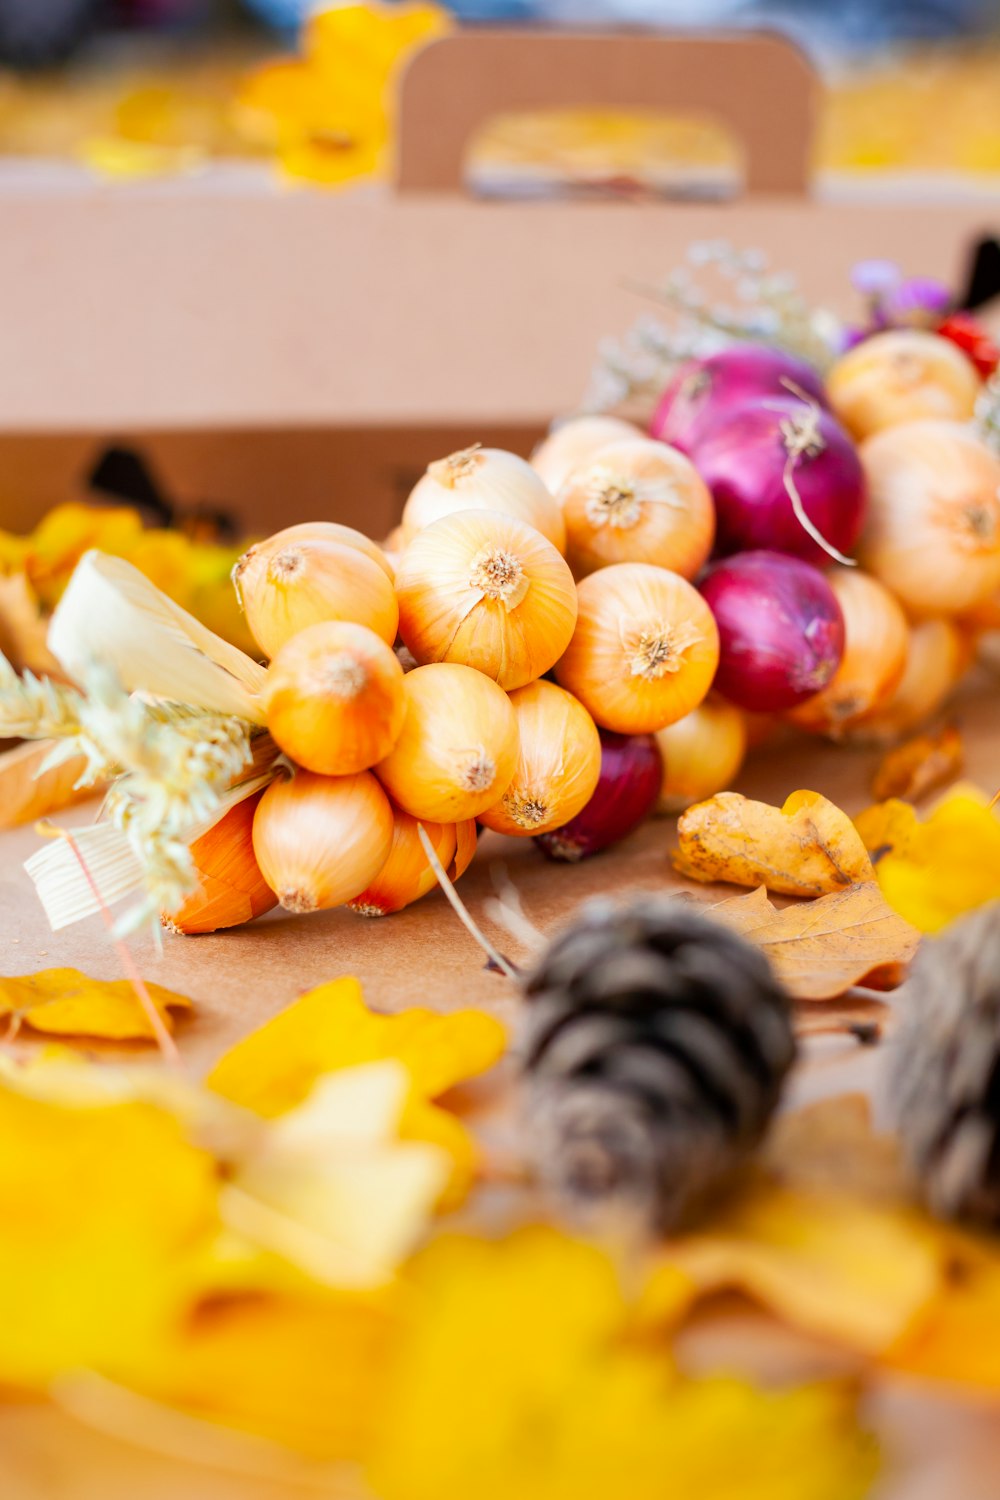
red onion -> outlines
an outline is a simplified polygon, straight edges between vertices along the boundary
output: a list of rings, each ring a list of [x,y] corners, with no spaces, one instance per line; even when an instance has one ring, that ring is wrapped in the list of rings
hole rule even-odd
[[[562,827],[536,837],[535,841],[549,859],[564,862],[576,862],[597,853],[624,838],[642,823],[656,805],[663,777],[662,758],[654,734],[625,735],[599,729],[602,747],[600,778],[591,799],[576,817]]]
[[[700,588],[715,617],[720,631],[720,661],[714,687],[737,706],[756,712],[779,712],[789,709],[824,688],[835,673],[844,651],[844,619],[826,576],[805,562],[774,551],[747,552],[709,568]]]
[[[708,357],[685,362],[662,396],[651,424],[651,434],[689,456],[717,422],[726,419],[734,408],[747,405],[766,395],[786,396],[792,392],[782,381],[789,381],[824,408],[828,402],[819,376],[810,364],[767,345],[739,344]]]
[[[717,424],[698,446],[693,461],[714,496],[717,521],[715,556],[762,548],[790,554],[821,567],[834,557],[843,562],[860,535],[864,518],[866,491],[863,470],[853,442],[835,418],[815,404],[790,397],[765,399],[735,410],[724,424]]]

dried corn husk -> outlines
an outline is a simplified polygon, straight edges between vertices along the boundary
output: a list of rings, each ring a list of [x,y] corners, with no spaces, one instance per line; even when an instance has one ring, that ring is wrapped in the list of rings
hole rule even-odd
[[[77,785],[89,769],[86,755],[78,754],[51,766],[44,765],[58,743],[50,740],[20,745],[0,755],[0,830],[40,819],[94,795],[94,785]]]
[[[35,886],[53,932],[69,926],[119,902],[146,892],[148,871],[127,833],[110,822],[101,822],[72,832],[73,847],[66,838],[55,839],[41,848],[25,862],[24,867]],[[274,772],[267,772],[241,784],[224,796],[207,819],[191,830],[188,845],[198,839],[237,804],[269,784]]]
[[[207,629],[155,587],[130,563],[93,550],[83,556],[51,620],[48,647],[74,680],[83,682],[95,663],[111,669],[125,689],[262,724],[265,718],[259,695],[266,675],[263,667]]]

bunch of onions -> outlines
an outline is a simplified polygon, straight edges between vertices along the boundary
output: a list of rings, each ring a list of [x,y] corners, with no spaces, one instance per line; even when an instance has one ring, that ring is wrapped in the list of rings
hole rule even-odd
[[[896,689],[887,702],[849,728],[849,739],[861,743],[889,743],[918,728],[941,708],[970,665],[973,653],[972,639],[954,620],[944,618],[916,622],[909,629],[905,669]]]
[[[757,713],[785,711],[825,688],[838,668],[844,651],[844,623],[839,604],[824,574],[799,559],[769,551],[747,552],[711,567],[701,585],[702,593],[718,623],[720,652],[715,688],[735,705]]]
[[[506,693],[486,675],[466,666],[441,662],[417,668],[404,675],[405,714],[403,728],[391,753],[374,769],[396,804],[418,819],[450,824],[476,817],[497,802],[515,774],[518,755],[518,728],[516,714]]]
[[[792,392],[733,410],[725,422],[715,424],[696,446],[693,459],[716,504],[716,553],[722,557],[745,550],[767,549],[786,553],[823,567],[833,558],[844,562],[856,543],[864,520],[865,496],[864,475],[856,449],[838,422],[815,401],[799,399]]]
[[[708,692],[719,660],[719,636],[712,613],[692,585],[675,573],[648,564],[628,563],[602,568],[579,583],[579,615],[572,641],[555,668],[557,680],[583,703],[599,726],[624,734],[650,733],[678,720],[699,704]]]
[[[663,761],[663,771],[657,806],[659,813],[673,814],[731,787],[743,764],[748,742],[745,716],[738,708],[713,694],[704,703],[676,723],[658,732],[656,738]]]
[[[899,684],[905,670],[910,632],[907,619],[897,599],[876,579],[858,569],[834,569],[827,577],[844,620],[844,652],[838,667],[826,688],[791,710],[788,716],[800,729],[838,735],[857,720],[877,710],[891,698]]]
[[[279,650],[269,668],[263,694],[268,726],[275,741],[294,762],[310,771],[327,775],[346,775],[367,769],[389,753],[402,727],[404,712],[403,669],[393,650],[368,627],[342,622],[325,622],[311,626],[291,638]]]
[[[1000,587],[1000,459],[967,428],[952,422],[922,421],[893,427],[872,437],[861,449],[869,490],[869,512],[859,552],[864,565],[892,590],[911,614],[925,616],[964,613],[989,599]]]
[[[488,828],[501,833],[524,836],[544,833],[573,819],[589,801],[596,788],[601,768],[601,742],[591,714],[569,693],[549,681],[537,681],[510,694],[518,726],[520,747],[516,770],[500,801],[479,815],[479,821]]]
[[[458,824],[419,823],[417,819],[395,807],[392,845],[388,858],[366,889],[348,903],[352,911],[368,917],[385,916],[399,911],[423,897],[437,885],[437,878],[419,838],[419,827],[423,826],[442,865],[453,882],[458,880],[471,862],[477,846],[476,821],[468,820]]]
[[[457,512],[472,510],[499,512],[534,527],[561,553],[565,548],[565,529],[558,503],[535,470],[523,458],[503,450],[474,446],[431,464],[411,493],[404,507],[401,526],[404,541],[408,544],[423,528]]]
[[[552,495],[557,495],[563,484],[576,469],[588,465],[602,449],[616,443],[642,437],[641,430],[626,420],[606,415],[590,415],[569,420],[554,428],[531,455],[531,464]]]
[[[380,548],[360,533],[332,523],[313,523],[289,528],[250,548],[235,566],[233,580],[251,632],[264,654],[272,658],[293,635],[318,622],[338,620],[366,625],[390,646],[395,641],[398,625],[398,610],[393,585],[392,567]]]
[[[691,462],[680,453],[662,443],[640,438],[604,447],[595,458],[570,473],[559,494],[566,524],[568,560],[578,578],[610,564],[641,561],[667,568],[691,580],[707,561],[715,535],[715,513],[711,495]]]
[[[621,735],[602,729],[600,733],[601,753],[599,779],[590,800],[574,818],[559,828],[537,836],[536,841],[547,857],[558,862],[579,862],[621,841],[643,822],[655,806],[663,775],[662,760],[653,734]]]
[[[965,421],[971,418],[983,384],[972,361],[950,340],[925,330],[909,328],[885,331],[866,339],[840,357],[828,375],[829,400],[834,412],[858,441],[897,425],[925,419]]]
[[[198,879],[198,887],[177,910],[163,917],[163,925],[172,932],[190,935],[208,933],[249,922],[277,905],[278,898],[265,880],[254,855],[252,834],[256,810],[263,794],[257,793],[241,799],[191,845],[190,854]]]
[[[286,910],[299,914],[332,908],[356,898],[370,883],[388,858],[393,838],[393,810],[383,790],[371,772],[361,772],[351,776],[330,777],[299,770],[291,777],[271,784],[260,799],[253,822],[253,851],[263,876]]]
[[[472,510],[448,516],[425,527],[410,544],[398,568],[397,581],[401,636],[418,663],[448,662],[476,668],[509,690],[525,685],[548,671],[569,644],[576,620],[577,600],[573,577],[561,553],[534,528],[508,515],[485,510]]]
[[[802,391],[812,401],[825,408],[828,402],[818,373],[808,363],[768,345],[738,344],[703,358],[694,359],[683,364],[661,398],[651,424],[652,436],[692,456],[702,440],[721,421],[727,422],[736,408],[759,403],[762,397],[788,395],[793,388]]]

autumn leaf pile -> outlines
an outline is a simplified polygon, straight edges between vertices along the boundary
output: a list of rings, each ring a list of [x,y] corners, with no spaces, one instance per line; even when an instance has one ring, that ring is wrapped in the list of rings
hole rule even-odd
[[[332,1484],[341,1464],[360,1465],[373,1491],[389,1500],[485,1492],[550,1497],[606,1494],[616,1479],[638,1497],[660,1495],[665,1465],[691,1494],[833,1500],[865,1493],[876,1466],[875,1449],[856,1424],[852,1391],[843,1384],[768,1391],[729,1377],[686,1376],[671,1355],[671,1332],[711,1284],[694,1244],[656,1255],[630,1290],[608,1252],[539,1222],[491,1235],[456,1231],[440,1215],[466,1198],[483,1160],[465,1124],[446,1106],[449,1089],[494,1065],[505,1048],[502,1028],[484,1013],[409,1011],[392,1018],[370,1013],[354,980],[340,980],[308,994],[222,1057],[202,1085],[163,1067],[92,1063],[63,1047],[4,1062],[0,1074],[0,1136],[19,1145],[0,1154],[0,1282],[5,1288],[0,1384],[13,1391],[42,1393],[106,1426],[124,1422],[141,1444],[143,1412],[178,1409],[211,1435],[226,1428],[263,1438]],[[47,1016],[52,1031],[123,1035],[116,992],[69,979],[77,994]],[[38,1030],[57,975],[7,987],[6,1002]],[[739,1250],[719,1249],[738,1268]]]
[[[4,1292],[0,1388],[47,1396],[80,1419],[157,1447],[164,1412],[194,1424],[213,1464],[253,1463],[239,1442],[267,1443],[270,1467],[326,1492],[421,1500],[478,1493],[493,1497],[661,1496],[666,1472],[674,1494],[720,1500],[848,1500],[868,1494],[880,1463],[858,1393],[897,1373],[964,1386],[977,1399],[1000,1400],[1000,1255],[995,1245],[934,1223],[915,1207],[891,1139],[873,1135],[863,1101],[842,1098],[781,1118],[760,1163],[694,1232],[622,1256],[562,1228],[512,1171],[496,1122],[510,1072],[503,1027],[482,1011],[372,1013],[354,979],[336,980],[310,992],[230,1048],[201,1082],[163,1063],[96,1061],[62,1043],[0,1055],[0,1139],[18,1146],[0,1153],[0,1284]],[[715,915],[762,946],[794,994],[818,1002],[912,954],[917,933],[884,904],[861,842],[822,799],[799,796],[781,810],[746,803],[739,816],[822,829],[841,888],[777,911],[760,888],[715,906]],[[777,1384],[686,1367],[683,1337],[725,1293],[774,1323],[839,1351],[843,1374],[834,1381]],[[12,1035],[148,1039],[149,1023],[129,987],[58,970],[2,983],[0,1002]],[[184,998],[149,986],[161,1017],[184,1016]],[[776,841],[773,865],[788,877],[798,865]],[[953,816],[952,797],[920,829]],[[816,849],[808,850],[804,879],[817,880]],[[732,802],[718,837],[732,837]]]

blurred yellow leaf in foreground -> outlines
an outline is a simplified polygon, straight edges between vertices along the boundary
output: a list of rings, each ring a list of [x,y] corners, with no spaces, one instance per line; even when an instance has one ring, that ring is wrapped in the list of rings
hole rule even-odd
[[[665,1494],[700,1500],[850,1500],[867,1494],[876,1466],[875,1451],[855,1425],[852,1398],[841,1388],[816,1386],[767,1393],[735,1379],[682,1379],[664,1350],[636,1335],[611,1261],[595,1247],[541,1227],[523,1229],[498,1242],[448,1235],[417,1256],[409,1271],[413,1315],[404,1330],[369,1473],[375,1492],[384,1500],[534,1500],[662,1499]]]
[[[94,1368],[112,1372],[146,1358],[149,1347],[167,1336],[186,1296],[186,1264],[216,1230],[216,1167],[210,1155],[189,1143],[179,1122],[164,1110],[137,1100],[75,1109],[1,1087],[0,1101],[0,1382],[38,1388],[73,1368]]]

